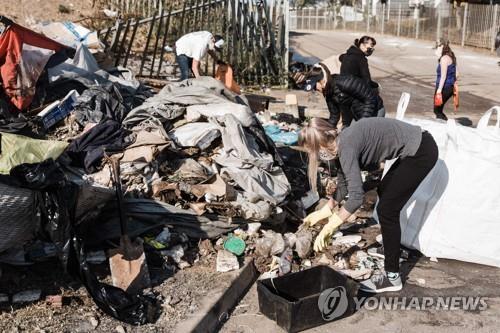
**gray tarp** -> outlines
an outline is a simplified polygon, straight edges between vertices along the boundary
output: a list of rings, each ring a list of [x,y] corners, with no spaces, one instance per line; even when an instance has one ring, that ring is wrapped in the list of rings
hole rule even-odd
[[[291,189],[290,185],[286,176],[281,168],[273,166],[273,158],[270,154],[259,152],[258,146],[253,137],[245,133],[242,125],[233,115],[229,114],[224,117],[224,127],[220,126],[224,149],[220,155],[216,156],[215,161],[224,168],[221,169],[221,175],[226,174],[247,192],[257,194],[262,198],[274,204],[283,202]]]
[[[158,121],[164,124],[185,114],[187,105],[214,104],[227,103],[229,98],[230,101],[236,102],[236,98],[233,93],[229,94],[226,90],[221,88],[216,82],[221,82],[209,77],[204,77],[197,80],[187,80],[165,86],[157,95],[149,98],[141,105],[131,110],[123,122],[123,125],[130,128],[135,126],[144,121],[149,121],[158,124]]]

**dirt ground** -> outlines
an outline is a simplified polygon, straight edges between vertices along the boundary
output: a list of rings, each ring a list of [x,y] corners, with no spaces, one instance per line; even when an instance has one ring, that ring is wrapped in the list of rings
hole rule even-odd
[[[160,302],[161,314],[156,323],[137,327],[122,323],[101,312],[94,303],[83,286],[63,273],[62,267],[55,259],[50,261],[26,267],[12,266],[2,264],[3,273],[0,279],[0,293],[14,294],[19,291],[42,289],[42,297],[40,301],[20,305],[0,304],[0,332],[119,332],[118,325],[127,332],[173,332],[177,324],[183,320],[189,315],[198,311],[205,296],[215,289],[223,289],[228,287],[231,281],[231,273],[218,273],[215,269],[215,254],[204,257],[190,267],[174,272],[172,266],[157,266],[150,262],[149,266],[153,282],[152,292]],[[45,300],[46,295],[63,295],[63,307],[54,307]],[[109,272],[107,263],[91,266],[102,277],[106,277]]]
[[[5,0],[0,0],[1,15],[4,15],[22,25],[28,25],[39,22],[46,21],[78,21],[90,16],[91,17],[95,16],[95,7],[92,8],[93,0],[72,1],[64,0],[21,0],[17,1]]]

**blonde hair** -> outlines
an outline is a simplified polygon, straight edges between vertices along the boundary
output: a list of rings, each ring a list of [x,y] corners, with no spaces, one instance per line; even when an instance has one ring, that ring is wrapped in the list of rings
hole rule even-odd
[[[337,155],[337,147],[335,140],[338,135],[337,130],[326,120],[319,118],[312,118],[310,122],[300,131],[298,143],[308,152],[308,175],[310,186],[313,191],[317,192],[317,178],[319,159],[319,155],[320,149],[324,149],[334,155]]]

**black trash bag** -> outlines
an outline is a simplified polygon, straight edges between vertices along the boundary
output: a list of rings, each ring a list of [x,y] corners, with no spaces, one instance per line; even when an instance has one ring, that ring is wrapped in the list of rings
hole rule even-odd
[[[72,273],[77,275],[87,290],[98,307],[104,312],[114,318],[132,325],[142,325],[156,321],[159,314],[159,307],[154,298],[142,295],[135,295],[128,293],[117,287],[99,282],[87,263],[84,248],[81,241],[78,237],[73,237],[72,242],[72,252],[77,261],[77,265],[70,267]]]
[[[83,92],[78,98],[74,106],[74,112],[76,121],[83,127],[89,123],[101,123],[107,120],[113,120],[119,123],[121,123],[127,112],[129,111],[124,104],[122,96],[117,88],[114,84],[110,83],[102,86],[93,86]]]
[[[71,143],[66,150],[66,155],[72,160],[71,164],[77,167],[84,168],[87,173],[93,173],[101,169],[101,162],[105,151],[112,152],[122,151],[133,142],[129,138],[129,132],[121,127],[118,122],[111,120],[105,122],[97,125],[82,135]]]
[[[41,163],[33,164],[22,164],[12,169],[10,176],[0,177],[0,181],[18,186],[32,189],[37,191],[37,208],[41,217],[40,238],[49,240],[54,243],[60,260],[65,271],[83,284],[96,304],[101,310],[119,320],[134,325],[140,325],[155,321],[159,312],[159,307],[153,300],[145,296],[133,295],[113,286],[101,283],[90,269],[86,259],[84,242],[80,236],[87,234],[86,228],[90,225],[83,222],[77,226],[75,214],[79,190],[78,186],[66,180],[63,172],[58,163],[52,160],[48,160]]]
[[[10,176],[16,180],[17,186],[27,188],[34,190],[44,190],[61,186],[65,180],[65,176],[59,164],[51,158],[40,163],[26,163],[16,166],[10,170]]]

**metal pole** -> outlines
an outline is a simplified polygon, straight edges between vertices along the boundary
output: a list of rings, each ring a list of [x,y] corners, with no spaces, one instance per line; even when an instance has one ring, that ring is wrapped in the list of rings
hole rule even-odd
[[[388,4],[387,9],[388,7],[387,14],[387,20],[389,23],[390,17],[391,1],[392,0],[388,0]]]
[[[316,31],[319,30],[319,11],[318,7],[316,7],[315,12],[315,22],[316,20],[315,29]]]
[[[368,34],[370,31],[370,0],[367,0],[366,12],[367,14],[367,25],[366,30]]]
[[[417,40],[419,36],[420,22],[420,10],[418,5],[415,9],[416,25],[415,33],[415,37]]]
[[[382,7],[382,13],[381,17],[382,19],[382,23],[381,32],[383,36],[384,34],[385,18],[385,16],[386,4],[383,4]]]
[[[438,11],[437,25],[436,40],[439,40],[441,37],[442,24],[441,9],[441,5],[438,5],[437,9]]]
[[[496,29],[498,22],[497,23],[498,13],[498,9],[499,5],[497,4],[494,5],[493,16],[493,25],[491,31],[492,31],[491,42],[491,52],[494,52],[495,50],[495,46],[494,48],[495,43],[496,33],[497,29]]]
[[[356,4],[356,0],[354,0],[353,6],[354,10],[354,31],[357,31],[357,19]]]
[[[400,35],[401,21],[402,7],[400,2],[399,5],[398,13],[397,28],[397,34],[398,38]]]
[[[466,33],[467,27],[468,6],[468,3],[465,3],[465,8],[463,20],[462,33],[462,37],[461,46],[463,47],[465,44]]]
[[[308,8],[308,30],[311,30],[311,8]]]

